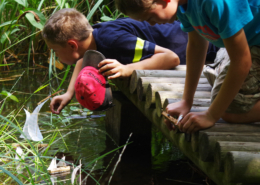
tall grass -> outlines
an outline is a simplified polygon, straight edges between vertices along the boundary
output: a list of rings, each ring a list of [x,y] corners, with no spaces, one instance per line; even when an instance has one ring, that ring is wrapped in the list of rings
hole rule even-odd
[[[49,1],[41,0],[2,0],[0,3],[0,68],[12,65],[9,61],[13,59],[17,62],[23,60],[27,60],[27,70],[31,66],[36,64],[35,55],[38,53],[46,52],[47,50],[40,33],[48,17],[58,10],[64,8],[75,8],[84,13],[92,24],[102,21],[106,21],[115,19],[122,15],[113,8],[113,1],[105,0],[53,0]],[[72,134],[79,131],[79,129],[71,129],[71,124],[64,124],[64,116],[48,115],[49,121],[43,123],[48,131],[44,132],[44,138],[43,142],[50,146],[43,150],[37,147],[39,143],[28,140],[21,140],[18,135],[23,134],[22,129],[24,122],[20,121],[19,117],[24,106],[23,105],[15,110],[11,110],[6,116],[0,115],[0,180],[5,184],[39,184],[41,181],[51,185],[51,177],[46,170],[50,160],[55,156],[49,155],[50,147],[57,143],[63,143],[67,148],[67,137]],[[59,89],[67,78],[70,66],[63,70],[64,75],[60,81],[58,87],[51,87],[51,81],[61,75],[55,73],[55,55],[51,50],[50,54],[49,79],[40,88],[35,87],[34,92],[23,104],[30,100],[31,96],[38,91],[46,87],[50,87],[50,93]],[[0,102],[0,114],[2,113],[7,101],[18,101],[11,88],[10,92],[4,91],[0,91],[0,97],[4,97]],[[24,149],[25,157],[19,156],[17,160],[15,148],[12,146],[12,142],[18,144]],[[96,164],[97,161],[110,153],[117,151],[117,148],[89,162],[89,165]],[[59,129],[60,123],[62,123],[63,128]],[[96,132],[104,132],[100,130],[95,129]],[[81,128],[84,130],[93,128]],[[100,183],[94,179],[98,185]],[[93,178],[90,174],[89,178]]]

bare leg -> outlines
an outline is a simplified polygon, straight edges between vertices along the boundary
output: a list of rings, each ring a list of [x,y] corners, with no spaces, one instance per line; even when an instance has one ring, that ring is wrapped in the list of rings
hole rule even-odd
[[[246,123],[259,122],[260,120],[260,101],[258,101],[249,112],[241,114],[227,113],[225,113],[221,118],[227,122],[234,123]]]

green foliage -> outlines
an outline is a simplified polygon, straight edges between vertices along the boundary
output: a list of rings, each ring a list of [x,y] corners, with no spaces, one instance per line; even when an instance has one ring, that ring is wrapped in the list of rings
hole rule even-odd
[[[84,146],[86,145],[91,146],[96,139],[94,136],[102,134],[104,138],[106,133],[96,128],[87,127],[74,129],[73,126],[82,124],[82,119],[73,125],[73,115],[76,117],[89,117],[93,112],[82,108],[79,104],[66,106],[61,115],[44,115],[48,118],[47,120],[41,119],[41,126],[45,129],[43,142],[50,144],[45,150],[39,151],[36,147],[38,143],[20,139],[18,135],[23,134],[22,129],[24,122],[20,121],[22,107],[12,110],[7,110],[8,114],[6,117],[2,116],[3,108],[8,106],[7,102],[18,102],[18,98],[14,96],[11,88],[10,92],[5,91],[1,91],[0,96],[0,146],[1,150],[0,154],[0,158],[7,161],[1,164],[0,173],[0,181],[6,184],[39,184],[38,178],[51,185],[50,175],[48,175],[46,167],[54,156],[59,152],[66,152],[75,150],[75,154],[82,153],[86,153],[92,150],[90,154],[96,154],[100,151],[104,150],[105,146],[96,146],[92,149],[91,147],[78,147],[79,145]],[[60,9],[73,7],[84,13],[89,20],[91,24],[102,21],[113,20],[123,15],[118,12],[113,6],[113,1],[107,0],[57,0],[51,1],[39,0],[0,0],[0,67],[13,65],[13,63],[4,64],[3,61],[10,56],[21,53],[28,52],[28,68],[30,67],[31,55],[37,44],[41,41],[41,37],[40,33],[48,17]],[[58,90],[67,79],[71,66],[67,66],[60,74],[57,74],[55,68],[55,53],[51,52],[49,70],[49,80],[38,87],[33,87],[32,93],[28,99],[26,99],[22,106],[31,105],[32,98],[35,94],[48,88],[52,91]],[[16,153],[10,143],[19,143],[25,150],[25,158],[14,159]],[[93,164],[110,153],[117,151],[117,148],[113,150],[85,162],[85,166],[89,171]],[[23,165],[22,169],[23,173],[19,174],[16,169],[17,164]],[[60,83],[56,86],[52,87],[50,82],[55,80]],[[82,131],[83,136],[87,138],[80,142],[79,137]],[[101,170],[104,166],[100,161],[97,165]],[[59,150],[52,150],[54,145],[59,146]],[[85,120],[85,124],[92,125],[91,121]],[[58,75],[65,73],[60,81]],[[74,136],[69,138],[70,134]],[[77,140],[70,138],[78,138]],[[101,117],[100,120],[105,119]]]
[[[0,94],[6,96],[4,97],[9,98],[16,102],[20,102],[19,101],[16,96],[12,95],[11,93],[6,91],[2,91]]]

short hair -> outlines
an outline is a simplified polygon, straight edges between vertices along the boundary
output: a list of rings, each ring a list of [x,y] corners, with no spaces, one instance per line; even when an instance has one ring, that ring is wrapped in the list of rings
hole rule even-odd
[[[122,13],[126,15],[133,14],[137,14],[145,11],[151,8],[155,0],[115,0],[115,3],[118,10],[122,12]]]
[[[75,39],[79,41],[81,41],[87,39],[93,30],[92,26],[89,23],[86,17],[81,13],[75,9],[73,8],[66,8],[60,10],[56,12],[49,18],[44,27],[42,33],[43,39],[48,41],[54,44],[64,45],[70,39]]]

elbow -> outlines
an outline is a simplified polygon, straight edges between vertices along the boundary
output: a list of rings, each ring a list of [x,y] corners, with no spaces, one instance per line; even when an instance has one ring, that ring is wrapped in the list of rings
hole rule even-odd
[[[173,53],[171,53],[171,66],[172,64],[171,68],[173,68],[179,65],[180,65],[180,59],[177,54]]]

